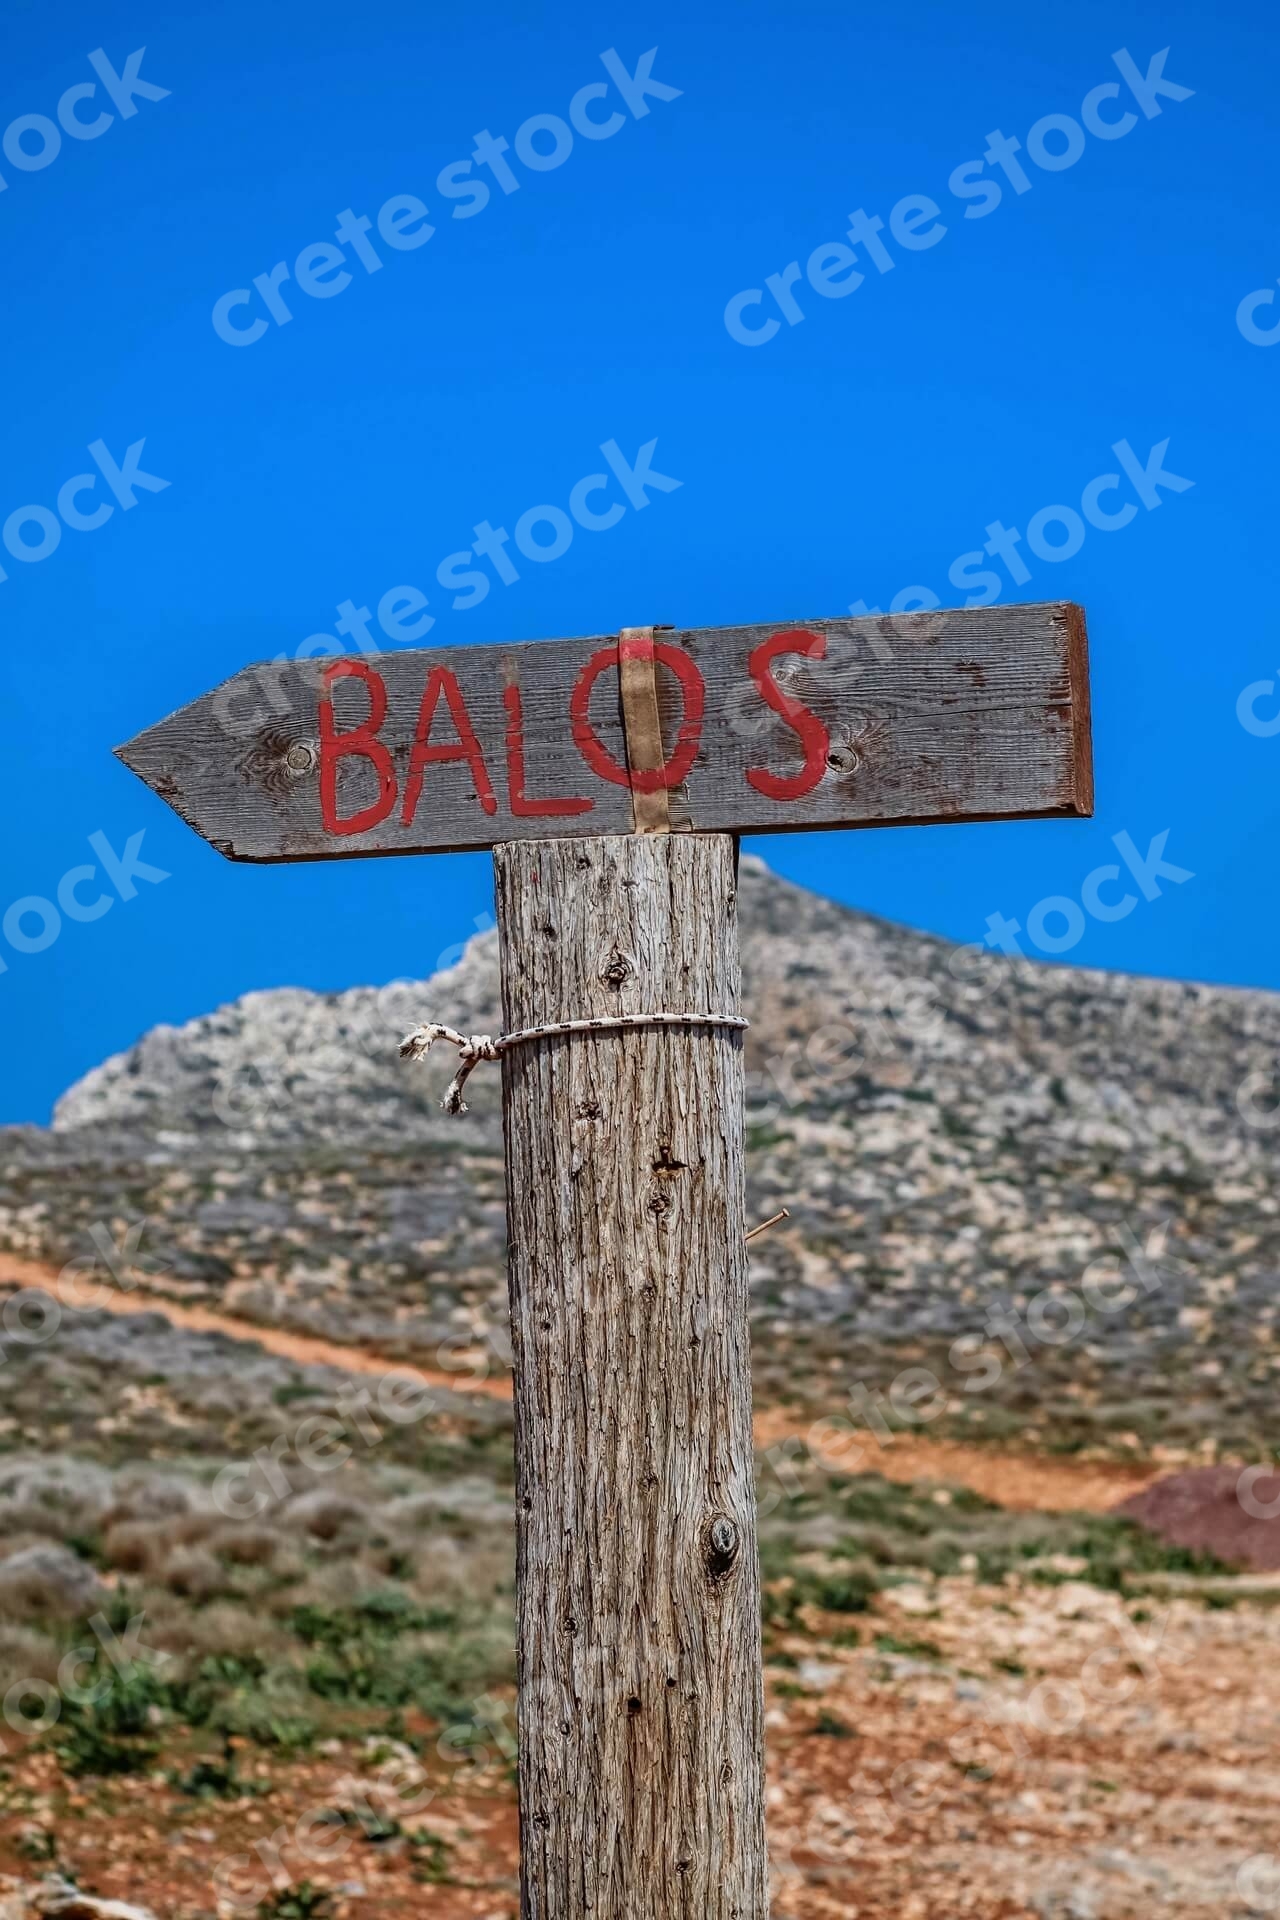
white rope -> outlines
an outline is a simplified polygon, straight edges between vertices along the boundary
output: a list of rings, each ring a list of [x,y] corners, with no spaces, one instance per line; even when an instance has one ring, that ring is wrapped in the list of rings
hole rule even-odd
[[[535,1040],[573,1034],[648,1027],[715,1026],[745,1030],[750,1023],[744,1018],[733,1015],[659,1012],[562,1021],[520,1030],[495,1038],[485,1034],[466,1036],[444,1024],[428,1023],[413,1029],[399,1045],[400,1058],[423,1059],[436,1041],[446,1041],[460,1050],[460,1064],[442,1102],[443,1111],[453,1116],[467,1111],[462,1091],[470,1074],[481,1061],[495,1061],[511,1048]]]

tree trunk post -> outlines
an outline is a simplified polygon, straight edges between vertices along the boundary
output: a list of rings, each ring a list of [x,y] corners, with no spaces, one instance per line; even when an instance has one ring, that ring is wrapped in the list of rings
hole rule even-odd
[[[741,1031],[716,1027],[653,1027],[535,1040],[508,1051],[502,1061],[515,1402],[519,1771],[523,1920],[767,1920],[760,1595],[754,1504],[743,1170],[744,1088]],[[653,1012],[739,1013],[735,842],[728,836],[678,833],[503,843],[493,850],[506,1032],[566,1019]]]

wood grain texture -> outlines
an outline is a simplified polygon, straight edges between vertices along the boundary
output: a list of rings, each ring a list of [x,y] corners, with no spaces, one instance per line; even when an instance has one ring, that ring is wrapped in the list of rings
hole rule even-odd
[[[840,826],[1088,813],[1093,807],[1084,613],[1069,602],[664,632],[655,637],[693,663],[706,700],[692,763],[670,794],[670,822],[677,830],[765,832]],[[274,861],[486,847],[511,839],[622,834],[633,827],[614,635],[503,646],[430,649],[360,658],[385,689],[386,782],[367,756],[348,752],[335,769],[337,817],[348,819],[383,800],[385,813],[359,832],[327,831],[321,801],[320,700],[325,660],[249,669],[118,749],[121,757],[215,847],[233,860]],[[414,803],[410,768],[424,690],[432,669],[452,674],[472,725],[480,768],[462,757],[427,765]],[[621,785],[592,770],[570,723],[570,695],[583,674],[612,647],[615,660],[594,676],[586,705],[594,740],[622,775]],[[656,673],[664,748],[671,761],[688,711],[674,672],[660,657]],[[817,649],[777,656],[768,671],[775,700],[765,698],[748,665],[760,645],[789,630],[817,636]],[[368,683],[347,677],[332,687],[332,713],[340,735],[358,727],[371,712]],[[443,700],[430,720],[430,744],[458,748],[459,736]],[[811,715],[820,729],[817,760],[810,758],[793,713]],[[776,782],[802,784],[809,768],[808,790],[779,798]]]
[[[740,1033],[715,1028],[618,1032],[525,1044],[502,1059],[515,1386],[522,1914],[532,1920],[760,1920],[767,1916],[759,1579],[755,1531],[743,1180],[743,1060]],[[725,836],[648,835],[501,845],[493,851],[506,1031],[563,1018],[650,1011],[739,1011],[733,843]]]
[[[622,628],[619,638],[619,688],[625,748],[629,769],[661,769],[665,759],[662,717],[653,647],[654,628]],[[633,827],[636,832],[670,832],[672,826],[669,790],[664,786],[648,790],[632,786]]]

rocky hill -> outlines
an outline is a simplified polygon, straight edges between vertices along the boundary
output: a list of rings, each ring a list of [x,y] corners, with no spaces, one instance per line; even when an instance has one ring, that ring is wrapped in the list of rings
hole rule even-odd
[[[1052,1444],[1211,1459],[1222,1449],[1255,1453],[1267,1437],[1280,1351],[1275,1344],[1280,1237],[1272,1178],[1280,1135],[1265,1123],[1280,1046],[1280,996],[1013,962],[882,922],[797,889],[744,858],[740,900],[749,1079],[750,1209],[758,1218],[786,1204],[792,1217],[753,1249],[758,1392],[835,1410],[858,1382],[883,1395],[903,1365],[930,1366],[946,1399],[935,1430],[1022,1435]],[[437,1106],[450,1063],[406,1066],[395,1055],[401,1033],[428,1016],[471,1030],[498,1028],[496,939],[486,934],[434,980],[320,995],[292,989],[255,993],[180,1028],[160,1027],[69,1089],[52,1128],[1,1132],[0,1246],[29,1258],[61,1261],[134,1223],[160,1289],[233,1307],[237,1313],[427,1357],[445,1339],[504,1345],[503,1207],[496,1071],[482,1068],[469,1086],[470,1115],[448,1121]]]

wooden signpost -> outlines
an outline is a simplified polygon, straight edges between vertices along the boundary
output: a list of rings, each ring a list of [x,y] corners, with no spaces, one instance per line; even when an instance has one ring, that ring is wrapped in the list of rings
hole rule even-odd
[[[1092,812],[1086,629],[1080,608],[1054,604],[703,630],[628,628],[615,637],[324,659],[293,670],[251,669],[119,748],[120,757],[229,859],[278,861],[493,847],[506,1040],[475,1042],[463,1063],[501,1055],[515,1387],[519,1761],[523,1914],[531,1920],[763,1920],[768,1913],[759,1580],[754,1511],[743,1165],[744,1101],[735,888],[738,833]]]

